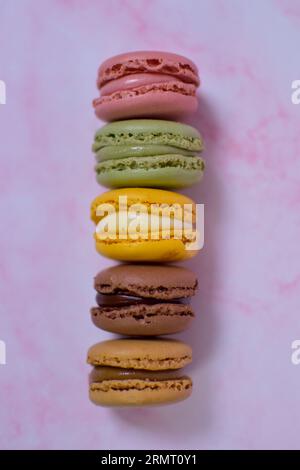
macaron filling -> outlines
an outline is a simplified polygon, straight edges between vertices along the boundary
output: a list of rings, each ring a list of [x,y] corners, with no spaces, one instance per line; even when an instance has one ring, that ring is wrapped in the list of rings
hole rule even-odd
[[[134,89],[151,85],[156,84],[170,83],[179,84],[183,82],[179,79],[166,74],[144,73],[137,73],[135,74],[129,75],[110,81],[106,84],[100,88],[101,92],[101,96],[105,96],[110,95],[117,92]],[[196,87],[194,86],[194,87],[196,91]]]
[[[124,294],[104,294],[98,293],[96,296],[96,301],[99,307],[107,308],[123,307],[142,304],[147,305],[175,303],[176,304],[183,304],[185,305],[189,303],[190,298],[184,298],[168,300],[151,298],[145,298],[137,296],[133,296]]]
[[[130,369],[106,366],[98,366],[93,368],[90,374],[89,379],[90,383],[100,383],[104,381],[109,381],[114,380],[118,381],[123,380],[133,380],[154,381],[179,380],[190,379],[182,373],[182,369],[180,370],[163,370],[159,371],[136,369]]]
[[[105,216],[98,222],[94,236],[97,241],[108,243],[115,243],[124,239],[121,232],[119,232],[118,219],[127,220],[127,231],[125,237],[127,243],[134,243],[138,240],[158,240],[179,239],[184,243],[190,243],[195,241],[197,234],[193,222],[184,221],[184,231],[182,220],[182,211],[178,211],[178,219],[175,212],[168,215],[163,215],[152,213],[124,212],[120,211],[118,214],[112,213]]]
[[[102,96],[98,98],[96,98],[93,102],[94,107],[98,106],[105,102],[120,100],[124,98],[132,98],[136,96],[140,96],[148,93],[152,93],[159,92],[157,93],[166,92],[179,93],[183,95],[190,96],[195,96],[196,90],[195,86],[190,84],[183,83],[176,81],[164,83],[157,83],[149,85],[142,86],[128,90],[123,90],[117,91],[109,95]]]
[[[198,155],[198,151],[192,151],[186,150],[181,148],[180,150],[176,147],[170,145],[148,144],[143,145],[128,145],[116,146],[112,145],[103,147],[95,153],[95,157],[97,162],[102,162],[107,160],[127,158],[128,157],[143,157],[163,155],[177,155],[180,151],[180,155],[193,157]]]

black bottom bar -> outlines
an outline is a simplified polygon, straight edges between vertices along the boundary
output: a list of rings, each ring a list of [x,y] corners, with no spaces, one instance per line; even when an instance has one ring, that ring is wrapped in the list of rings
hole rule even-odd
[[[267,464],[273,463],[278,464],[283,464],[285,469],[288,463],[294,464],[300,462],[300,451],[201,451],[197,450],[181,451],[145,451],[127,451],[106,451],[101,450],[97,451],[34,451],[30,450],[26,451],[0,451],[0,464],[7,463],[40,463],[38,464],[71,463],[84,464],[91,463],[103,466],[107,466],[120,465],[126,468],[135,468],[147,465],[153,466],[162,465],[184,465],[219,464],[221,469],[227,463],[236,463],[242,465],[254,463]]]

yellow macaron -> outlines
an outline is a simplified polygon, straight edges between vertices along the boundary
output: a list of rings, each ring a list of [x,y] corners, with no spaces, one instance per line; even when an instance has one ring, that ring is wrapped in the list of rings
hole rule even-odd
[[[91,218],[96,225],[95,238],[97,251],[106,257],[120,261],[135,262],[170,262],[188,259],[196,255],[198,251],[197,236],[195,224],[196,220],[196,205],[194,201],[183,195],[172,192],[157,189],[137,188],[123,188],[109,191],[94,199],[91,205]]]

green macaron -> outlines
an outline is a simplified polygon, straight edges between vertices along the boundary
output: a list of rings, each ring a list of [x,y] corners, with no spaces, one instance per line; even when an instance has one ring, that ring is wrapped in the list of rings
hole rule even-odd
[[[118,121],[108,124],[96,132],[93,148],[97,161],[95,169],[99,184],[111,188],[140,186],[145,187],[178,188],[190,186],[201,179],[204,169],[204,160],[197,155],[203,150],[203,142],[200,134],[194,127],[171,121],[141,119],[137,120]]]

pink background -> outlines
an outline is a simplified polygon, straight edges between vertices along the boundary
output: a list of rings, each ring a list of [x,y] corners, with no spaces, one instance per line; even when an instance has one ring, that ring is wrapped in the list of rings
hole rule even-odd
[[[7,366],[0,366],[0,448],[5,449],[79,448],[96,449],[134,448],[155,449],[210,449],[299,448],[300,422],[300,368],[291,363],[291,342],[300,337],[300,106],[291,104],[291,81],[299,79],[300,5],[298,0],[116,1],[0,0],[0,78],[7,84],[7,105],[0,105],[0,197],[1,229],[0,338],[7,344]],[[203,183],[188,192],[198,201],[206,204],[206,248],[190,265],[199,274],[200,292],[194,303],[197,316],[193,329],[181,336],[194,348],[194,361],[191,371],[194,381],[193,397],[184,403],[163,408],[118,410],[97,408],[88,402],[86,352],[90,345],[109,336],[97,330],[90,322],[89,309],[94,303],[93,278],[97,271],[112,264],[95,253],[92,237],[93,226],[89,219],[89,203],[100,192],[93,175],[94,161],[90,149],[94,132],[100,124],[93,115],[91,100],[97,95],[95,84],[97,66],[108,56],[135,49],[163,49],[187,55],[198,64],[202,80],[200,112],[190,121],[201,130],[206,140],[207,171]]]

